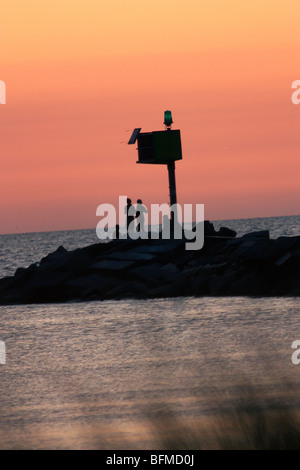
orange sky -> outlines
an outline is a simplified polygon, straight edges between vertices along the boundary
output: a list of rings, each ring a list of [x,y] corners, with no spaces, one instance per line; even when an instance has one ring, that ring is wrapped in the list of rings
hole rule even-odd
[[[299,0],[282,1],[254,0],[250,2],[231,0],[109,0],[0,0],[0,79],[7,83],[7,104],[0,107],[0,233],[92,228],[97,225],[96,208],[101,202],[116,203],[120,194],[142,199],[145,204],[168,202],[167,170],[164,166],[136,165],[137,151],[126,144],[134,127],[142,127],[142,131],[163,130],[163,111],[172,109],[175,128],[181,129],[183,160],[176,164],[178,203],[205,203],[205,218],[210,220],[300,214],[299,156],[300,140],[300,106],[291,104],[292,82],[300,78],[299,61]]]

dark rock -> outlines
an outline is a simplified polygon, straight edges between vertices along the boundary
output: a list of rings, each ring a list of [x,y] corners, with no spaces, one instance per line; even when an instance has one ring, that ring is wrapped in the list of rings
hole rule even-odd
[[[134,262],[126,260],[121,260],[109,259],[105,258],[99,261],[98,261],[91,266],[91,269],[103,271],[103,270],[108,271],[114,271],[118,272],[122,270],[127,269],[135,264],[134,263]]]
[[[143,265],[135,267],[128,272],[128,277],[133,280],[139,280],[146,283],[151,287],[159,285],[164,278],[164,274],[161,269],[162,267],[160,263],[152,263],[148,265]]]
[[[254,240],[250,239],[244,242],[236,251],[236,255],[241,257],[244,260],[250,261],[252,262],[256,261],[260,259],[261,261],[264,252],[268,244],[268,241],[262,238],[260,240],[260,238],[256,240]]]
[[[166,279],[169,281],[173,281],[178,278],[181,274],[181,272],[179,268],[173,263],[168,263],[162,267],[161,271]]]
[[[128,250],[124,252],[119,252],[121,251],[111,253],[106,255],[106,259],[118,260],[137,261],[152,261],[156,259],[156,255],[149,253],[145,252],[145,248],[143,253],[143,251],[136,251],[132,249],[133,250]]]
[[[68,297],[75,297],[88,298],[95,295],[98,299],[104,297],[108,291],[119,285],[119,280],[113,277],[106,276],[98,274],[90,274],[84,277],[75,278],[67,281],[64,285],[64,289],[68,292]]]
[[[61,245],[60,245],[55,252],[56,253],[63,253],[68,251]]]
[[[41,264],[46,262],[50,260],[54,260],[59,258],[59,255],[63,253],[67,253],[67,251],[63,246],[59,246],[54,252],[49,254],[41,260]]]
[[[300,259],[300,245],[299,248],[295,249],[294,253],[293,251],[293,256],[295,256],[299,261]]]
[[[201,273],[197,276],[191,276],[190,280],[192,295],[199,296],[210,295],[210,286],[211,278],[209,274],[208,273],[202,274],[204,273]]]
[[[64,251],[66,252],[56,250],[55,252],[49,254],[43,258],[42,259],[40,263],[41,267],[46,264],[55,264],[58,266],[68,262],[70,255],[71,252]]]
[[[38,266],[35,262],[28,267],[26,268],[18,268],[15,273],[14,275],[15,281],[14,280],[15,286],[21,286],[30,280],[37,271],[38,270]]]
[[[206,220],[205,222],[204,220],[204,235],[207,236],[214,236],[218,233],[215,230],[213,223],[210,223],[212,222]]]
[[[169,297],[185,296],[252,295],[270,296],[287,295],[300,295],[300,237],[281,237],[275,240],[269,239],[268,231],[254,232],[239,238],[233,238],[235,234],[225,227],[216,232],[210,221],[205,221],[205,240],[203,248],[197,251],[185,251],[185,240],[117,240],[107,243],[100,243],[68,252],[62,246],[42,259],[41,263],[34,263],[27,268],[18,268],[13,276],[0,279],[0,304],[62,302],[82,300]]]
[[[278,254],[279,251],[283,254],[287,252],[288,251],[298,251],[296,250],[300,248],[300,237],[294,237],[280,237],[275,240],[274,241],[274,247]]]
[[[104,298],[111,299],[118,299],[136,297],[147,297],[148,288],[143,283],[136,281],[125,281],[119,284],[105,294]]]
[[[235,296],[260,295],[261,293],[261,289],[262,285],[255,272],[252,271],[244,273],[239,273],[235,276],[238,278],[234,280],[230,285],[229,295]],[[269,296],[269,291],[268,294]]]
[[[231,238],[235,238],[237,234],[237,232],[233,230],[226,227],[221,227],[217,233],[218,236],[226,237]]]
[[[26,268],[20,267],[15,271],[15,272],[14,276],[18,276],[24,273],[25,271],[26,273]]]
[[[263,230],[261,231],[251,232],[244,235],[243,236],[242,238],[251,239],[257,239],[259,238],[268,239],[270,238],[268,230]]]
[[[177,281],[160,283],[160,286],[155,287],[155,288],[148,290],[147,295],[147,297],[153,298],[176,297],[182,296],[191,295],[185,282],[181,282],[183,281],[179,279]]]
[[[161,240],[160,244],[155,243],[151,243],[147,248],[144,248],[144,252],[150,253],[153,254],[160,255],[168,253],[172,253],[177,249],[183,245],[185,243],[181,240]]]
[[[276,266],[280,266],[287,262],[292,256],[290,252],[288,252],[286,253],[275,262]]]
[[[209,287],[209,294],[214,296],[227,295],[231,288],[231,284],[235,281],[235,276],[233,272],[229,272],[224,275],[215,276],[209,280],[208,289]]]

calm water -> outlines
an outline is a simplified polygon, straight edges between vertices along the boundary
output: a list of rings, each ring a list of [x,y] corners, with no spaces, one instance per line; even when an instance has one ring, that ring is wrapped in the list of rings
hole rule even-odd
[[[264,400],[271,400],[273,404],[286,404],[300,411],[300,367],[292,364],[292,342],[300,337],[300,298],[178,298],[176,299],[136,300],[1,307],[0,326],[0,339],[6,343],[6,365],[0,365],[0,448],[100,448],[157,449],[160,445],[159,434],[161,422],[156,419],[168,413],[181,426],[190,429],[218,414],[226,413],[251,385]],[[11,273],[17,266],[26,265],[38,260],[61,244],[69,248],[96,242],[93,231],[43,233],[1,236],[3,272]],[[280,226],[291,234],[299,234],[299,216]],[[278,227],[275,236],[280,236],[278,222],[269,219],[269,226]],[[264,228],[253,218],[252,228],[256,230]],[[240,222],[240,232],[250,225],[248,220],[244,226]]]
[[[294,339],[300,339],[299,323],[300,307],[299,299],[246,299],[182,298],[173,300],[129,301],[15,307],[11,306],[2,308],[1,321],[1,335],[7,347],[7,365],[1,365],[0,397],[1,409],[0,416],[1,448],[127,448],[156,448],[151,421],[147,417],[153,409],[168,410],[186,425],[228,407],[241,393],[239,386],[253,384],[258,387],[260,393],[273,394],[278,402],[286,401],[300,407],[299,383],[300,367],[291,363],[291,344]],[[284,388],[288,381],[298,385],[297,391],[290,395]]]

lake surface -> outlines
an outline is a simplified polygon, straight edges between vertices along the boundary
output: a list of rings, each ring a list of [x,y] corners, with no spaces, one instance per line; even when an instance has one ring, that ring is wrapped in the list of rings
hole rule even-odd
[[[292,342],[300,338],[300,298],[196,298],[184,297],[173,299],[135,300],[39,305],[7,306],[1,307],[0,324],[0,339],[6,344],[6,364],[0,364],[0,448],[6,449],[164,449],[164,434],[176,430],[193,440],[200,428],[204,434],[214,419],[227,414],[248,396],[259,400],[268,407],[285,406],[294,411],[300,411],[299,381],[300,367],[292,363]],[[26,266],[40,259],[61,245],[71,249],[98,242],[94,230],[5,235],[0,236],[1,276],[12,275],[17,267]],[[215,228],[223,225],[237,230],[239,235],[252,230],[269,229],[273,238],[283,235],[299,235],[299,215],[294,217],[217,222]]]
[[[122,448],[140,449],[159,448],[155,428],[160,415],[164,416],[167,410],[173,419],[185,426],[190,426],[197,421],[223,412],[242,396],[244,387],[254,386],[258,394],[272,398],[273,403],[286,403],[293,407],[300,406],[299,389],[286,388],[287,383],[299,384],[300,367],[292,364],[292,342],[300,337],[299,325],[300,303],[298,298],[249,299],[245,298],[179,298],[172,300],[115,301],[25,306],[2,306],[0,324],[1,338],[6,344],[6,365],[0,365],[1,380],[0,385],[0,424],[2,448]]]

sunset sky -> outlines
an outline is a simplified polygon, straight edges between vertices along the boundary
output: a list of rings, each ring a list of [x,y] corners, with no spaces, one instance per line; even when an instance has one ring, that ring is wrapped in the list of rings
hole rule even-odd
[[[117,204],[119,195],[127,195],[133,199],[142,198],[145,204],[168,202],[168,182],[166,166],[136,165],[137,150],[127,143],[133,129],[140,126],[143,131],[163,130],[163,114],[166,109],[173,111],[174,129],[181,129],[183,160],[176,163],[178,203],[205,204],[205,218],[211,220],[300,214],[300,105],[291,104],[292,82],[300,78],[299,47],[299,0],[163,0],[0,0],[0,80],[5,81],[7,90],[6,105],[0,105],[0,233],[29,232],[97,227],[96,207],[102,203]]]

